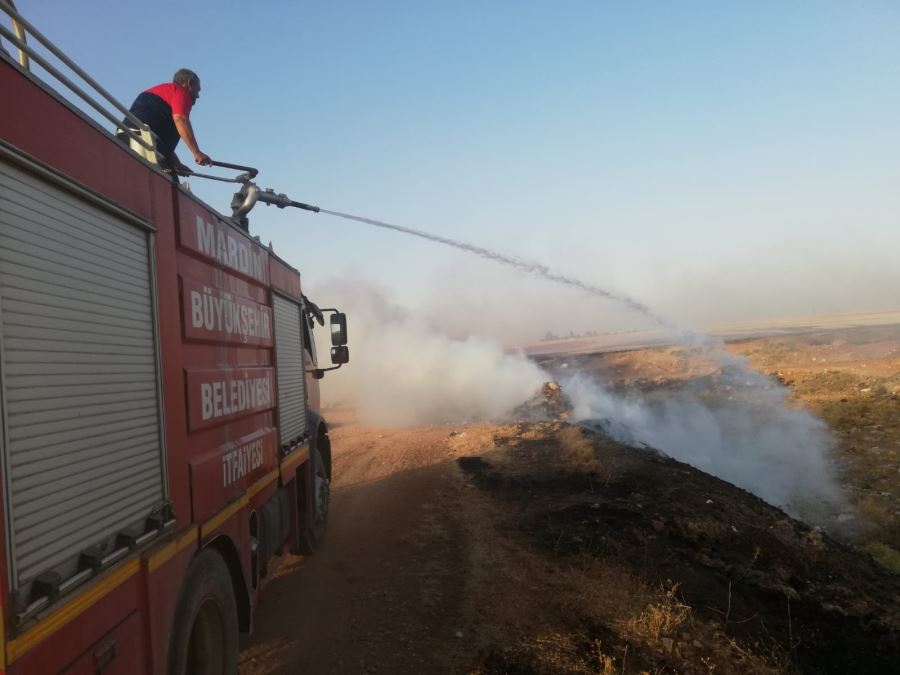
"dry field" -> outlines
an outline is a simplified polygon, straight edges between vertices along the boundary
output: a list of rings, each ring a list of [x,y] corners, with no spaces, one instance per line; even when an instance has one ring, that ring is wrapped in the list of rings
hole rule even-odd
[[[900,325],[849,328],[731,341],[725,347],[733,354],[747,357],[753,369],[783,383],[790,389],[790,398],[824,420],[837,441],[835,456],[842,485],[861,519],[863,528],[854,535],[855,542],[884,564],[900,574]],[[712,376],[716,368],[709,361],[682,347],[664,347],[576,357],[572,366],[596,372],[623,392],[636,389],[644,393],[681,385],[688,381]]]

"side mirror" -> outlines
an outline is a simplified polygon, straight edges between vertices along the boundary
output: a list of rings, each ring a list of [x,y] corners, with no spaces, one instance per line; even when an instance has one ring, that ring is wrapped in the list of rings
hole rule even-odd
[[[338,347],[348,344],[346,315],[341,312],[336,312],[330,315],[331,342],[334,347]],[[337,363],[334,359],[334,348],[332,351],[332,358],[333,362]]]
[[[334,365],[342,365],[348,363],[350,359],[349,354],[349,348],[345,345],[332,347],[331,352],[331,360]]]

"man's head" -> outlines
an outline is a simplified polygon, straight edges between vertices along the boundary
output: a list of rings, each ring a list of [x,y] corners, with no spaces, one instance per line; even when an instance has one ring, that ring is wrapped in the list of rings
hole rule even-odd
[[[199,98],[201,89],[200,80],[196,73],[189,69],[182,68],[177,71],[173,77],[173,82],[187,90],[194,102]]]

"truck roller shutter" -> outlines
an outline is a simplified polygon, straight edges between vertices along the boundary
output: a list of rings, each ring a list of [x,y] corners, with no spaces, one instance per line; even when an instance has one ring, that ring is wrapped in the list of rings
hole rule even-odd
[[[306,436],[307,426],[304,356],[302,340],[301,309],[298,303],[275,294],[273,311],[274,315],[279,417],[280,423],[280,441],[282,446],[289,445]]]
[[[0,157],[0,376],[4,427],[2,438],[8,542],[13,588],[21,591],[41,573],[52,570],[67,578],[78,571],[79,555],[89,548],[109,553],[118,534],[128,531],[141,533],[148,515],[160,510],[166,499],[155,324],[151,232],[138,218],[103,207],[103,199],[82,198],[63,188],[67,180],[28,171]]]

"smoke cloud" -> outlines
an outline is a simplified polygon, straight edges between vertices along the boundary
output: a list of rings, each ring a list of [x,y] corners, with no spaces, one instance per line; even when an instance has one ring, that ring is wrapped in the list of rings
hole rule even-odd
[[[328,283],[323,289],[322,300],[327,296],[328,306],[338,306],[348,314],[351,362],[346,368],[326,374],[322,388],[324,404],[349,404],[355,406],[362,422],[384,426],[397,426],[499,419],[530,398],[548,377],[521,353],[507,353],[497,341],[481,337],[454,339],[437,330],[423,318],[389,302],[385,293],[371,284],[358,281]],[[320,354],[327,354],[325,342],[318,344]]]
[[[830,455],[835,444],[824,422],[787,401],[788,389],[749,369],[744,359],[717,349],[708,338],[694,344],[716,363],[717,375],[676,388],[633,395],[618,395],[589,373],[561,371],[557,378],[574,406],[572,421],[598,428],[625,445],[650,447],[745,489],[811,523],[833,524],[832,518],[844,507]],[[551,376],[522,354],[506,352],[494,338],[474,336],[450,338],[444,330],[447,318],[437,323],[388,301],[387,293],[367,281],[329,281],[313,299],[341,308],[348,313],[352,362],[343,369],[328,374],[323,382],[323,400],[326,405],[352,404],[365,424],[396,426],[500,420],[532,397]],[[319,343],[319,354],[328,354],[325,341]],[[318,337],[327,341],[327,331],[317,330]]]
[[[754,493],[762,499],[810,522],[821,523],[834,516],[843,503],[831,458],[834,442],[825,423],[808,412],[792,406],[786,401],[787,389],[742,366],[734,357],[727,356],[733,363],[725,365],[719,377],[701,384],[637,397],[615,395],[597,381],[582,372],[563,378],[562,387],[574,404],[573,420],[604,431],[618,441],[633,446],[646,445]]]

